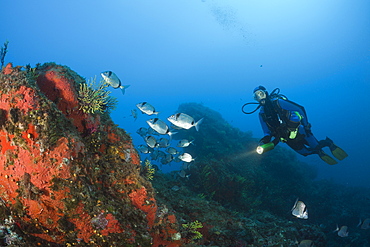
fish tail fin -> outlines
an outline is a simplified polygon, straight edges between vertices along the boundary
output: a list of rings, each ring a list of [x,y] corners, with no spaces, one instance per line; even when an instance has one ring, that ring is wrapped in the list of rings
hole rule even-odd
[[[358,224],[357,227],[360,227],[362,223],[362,220],[360,219]]]
[[[333,233],[339,231],[340,230],[338,225],[337,223],[336,228],[333,232]]]
[[[201,118],[199,121],[194,124],[196,131],[199,131],[199,126],[202,122],[204,118]]]
[[[125,93],[125,89],[131,86],[129,85],[121,85],[120,88],[121,89],[123,96]]]
[[[172,140],[172,135],[179,133],[177,132],[171,132],[171,131],[167,133],[169,135],[170,139],[169,141],[171,142]]]

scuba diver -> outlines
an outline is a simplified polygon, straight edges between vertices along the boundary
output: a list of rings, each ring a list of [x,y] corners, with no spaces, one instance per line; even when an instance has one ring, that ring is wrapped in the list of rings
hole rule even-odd
[[[269,94],[264,86],[259,86],[253,90],[254,98],[258,103],[247,103],[243,105],[242,110],[244,114],[250,114],[260,109],[259,116],[260,122],[265,136],[259,141],[259,145],[256,151],[261,154],[272,149],[280,142],[286,143],[290,147],[298,153],[304,156],[314,154],[318,154],[321,159],[328,164],[331,165],[337,164],[336,160],[324,152],[321,148],[328,147],[334,157],[341,161],[349,155],[346,152],[333,143],[333,141],[327,137],[325,140],[318,141],[311,132],[311,125],[308,121],[306,112],[303,106],[291,101],[285,96],[280,94],[280,90],[278,87]],[[258,104],[258,106],[253,112],[245,112],[244,107],[250,104]]]

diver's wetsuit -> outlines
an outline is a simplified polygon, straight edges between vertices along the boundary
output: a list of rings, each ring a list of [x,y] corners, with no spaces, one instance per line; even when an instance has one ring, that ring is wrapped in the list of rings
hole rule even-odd
[[[304,156],[312,154],[317,154],[322,147],[314,136],[310,130],[310,125],[308,122],[306,113],[304,107],[288,100],[277,98],[267,99],[265,103],[260,109],[259,116],[260,121],[265,137],[271,136],[275,137],[275,145],[280,141],[286,142],[293,150]],[[294,130],[298,128],[298,133],[294,139],[289,138],[290,130]]]

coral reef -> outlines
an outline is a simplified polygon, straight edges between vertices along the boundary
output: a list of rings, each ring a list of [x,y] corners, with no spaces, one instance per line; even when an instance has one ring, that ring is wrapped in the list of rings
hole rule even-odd
[[[178,236],[178,226],[175,216],[169,213],[164,215],[158,214],[158,206],[153,188],[148,180],[140,175],[140,162],[137,152],[133,147],[131,137],[113,123],[107,112],[82,111],[78,91],[80,85],[87,82],[69,68],[51,63],[46,63],[35,68],[7,65],[0,74],[0,155],[0,226],[0,242],[16,244],[20,246],[179,246],[182,240]]]

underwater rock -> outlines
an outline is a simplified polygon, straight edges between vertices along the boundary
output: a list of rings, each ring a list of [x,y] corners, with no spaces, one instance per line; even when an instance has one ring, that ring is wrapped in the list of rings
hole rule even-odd
[[[243,212],[242,210],[236,211],[232,208],[223,205],[213,200],[208,199],[205,194],[196,194],[189,189],[185,180],[178,180],[171,174],[165,174],[158,172],[153,182],[154,187],[160,192],[157,197],[158,201],[166,202],[167,210],[169,211],[174,210],[179,221],[186,222],[193,222],[197,221],[201,222],[203,227],[198,230],[202,235],[202,239],[194,240],[195,244],[190,246],[252,246],[256,247],[275,246],[285,246],[283,247],[297,246],[297,240],[310,239],[314,241],[316,247],[321,247],[328,246],[326,237],[318,225],[308,225],[304,222],[298,219],[290,218],[291,220],[284,218],[278,217],[266,211],[258,209],[248,213]],[[181,228],[180,231],[183,238],[187,237],[185,229]],[[176,185],[180,189],[172,190]]]
[[[178,238],[178,226],[175,216],[169,212],[165,214],[157,214],[158,207],[151,183],[140,175],[140,160],[129,135],[113,123],[107,112],[93,114],[82,111],[79,105],[78,92],[79,85],[86,81],[67,67],[49,63],[33,68],[7,65],[0,74],[0,193],[0,227],[9,226],[6,234],[0,234],[0,245],[11,243],[20,246],[161,246],[180,246],[182,240]]]

